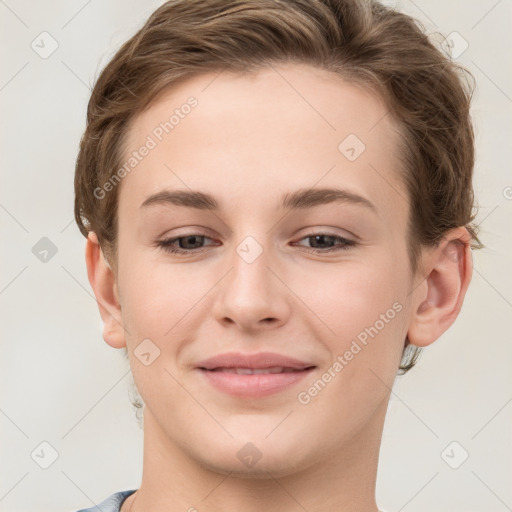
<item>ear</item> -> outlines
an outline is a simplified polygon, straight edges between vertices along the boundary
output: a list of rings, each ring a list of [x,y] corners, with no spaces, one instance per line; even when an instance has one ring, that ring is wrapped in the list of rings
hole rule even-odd
[[[426,265],[422,268],[427,268],[428,272],[422,283],[414,290],[413,305],[413,311],[408,332],[408,338],[411,344],[420,347],[428,346],[436,340],[453,324],[459,313],[471,279],[473,267],[470,242],[471,238],[466,228],[462,227],[451,230],[444,236],[439,245],[426,255]]]
[[[86,248],[86,262],[88,278],[95,295],[103,323],[103,337],[106,343],[115,348],[122,348],[126,346],[125,330],[123,324],[118,288],[114,274],[104,256],[96,235],[94,232],[90,232],[87,239]]]

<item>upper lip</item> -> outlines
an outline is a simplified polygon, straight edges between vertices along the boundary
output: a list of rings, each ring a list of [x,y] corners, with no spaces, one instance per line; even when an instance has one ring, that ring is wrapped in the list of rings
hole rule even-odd
[[[261,369],[276,367],[291,368],[299,370],[308,368],[315,365],[297,359],[271,352],[262,352],[254,354],[247,354],[230,352],[222,354],[209,358],[198,363],[197,367],[203,369],[210,370],[218,368],[238,368]]]

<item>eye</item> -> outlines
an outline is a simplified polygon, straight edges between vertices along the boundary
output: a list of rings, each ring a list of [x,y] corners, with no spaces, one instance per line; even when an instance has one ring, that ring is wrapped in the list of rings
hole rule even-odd
[[[322,253],[339,251],[344,250],[348,250],[350,247],[358,245],[355,241],[347,239],[338,235],[330,233],[312,233],[301,239],[302,240],[308,240],[312,247],[305,247],[311,252]],[[324,246],[327,245],[327,248],[320,248],[320,246]],[[338,244],[334,243],[338,240]]]
[[[356,246],[356,242],[332,233],[312,233],[301,239],[309,242],[310,247],[297,244],[310,252],[323,253],[347,250],[351,247]],[[156,244],[165,251],[169,253],[178,254],[193,254],[205,248],[204,244],[206,240],[213,240],[203,234],[196,233],[183,236],[166,239],[160,241]]]
[[[158,246],[168,253],[189,254],[195,252],[199,249],[202,249],[201,245],[206,239],[211,240],[211,238],[201,234],[192,234],[184,236],[166,239],[158,242]]]

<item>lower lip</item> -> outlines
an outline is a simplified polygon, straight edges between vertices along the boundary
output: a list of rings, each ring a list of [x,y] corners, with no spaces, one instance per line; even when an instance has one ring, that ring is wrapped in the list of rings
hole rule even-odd
[[[230,373],[200,369],[199,370],[214,387],[221,391],[234,396],[248,398],[258,398],[268,396],[282,391],[299,382],[311,373],[314,368],[289,373],[265,374],[242,374]]]

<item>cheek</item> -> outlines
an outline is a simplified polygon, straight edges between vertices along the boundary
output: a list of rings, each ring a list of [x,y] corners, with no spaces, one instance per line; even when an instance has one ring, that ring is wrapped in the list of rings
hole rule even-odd
[[[128,337],[132,338],[132,344],[146,337],[157,341],[172,335],[173,331],[182,329],[186,323],[188,314],[192,308],[208,290],[205,280],[198,278],[196,273],[186,264],[175,264],[166,262],[164,254],[153,248],[143,247],[128,234],[129,230],[125,225],[124,231],[120,229],[119,244],[119,286],[121,295],[123,320],[129,331]]]
[[[403,273],[403,266],[397,263],[390,257],[377,261],[370,267],[365,263],[351,265],[346,271],[332,272],[321,293],[318,287],[313,287],[314,279],[309,280],[310,290],[304,289],[308,302],[331,331],[321,330],[326,334],[319,339],[328,350],[329,356],[322,373],[301,388],[302,395],[297,397],[299,403],[321,424],[350,424],[356,431],[388,396],[397,372],[404,344],[407,309],[405,302],[406,277]]]
[[[402,262],[392,256],[373,259],[371,266],[368,261],[353,264],[330,275],[321,294],[313,279],[304,291],[312,308],[329,328],[321,339],[330,354],[326,366],[323,381],[327,382],[325,393],[320,400],[310,398],[318,404],[337,403],[341,406],[340,413],[359,410],[362,415],[369,412],[386,397],[396,375],[402,354],[407,328],[407,309],[406,298],[407,279]],[[317,387],[322,390],[324,382],[319,382]]]
[[[193,316],[193,308],[207,292],[209,288],[204,280],[190,278],[190,273],[171,266],[164,266],[160,268],[149,268],[142,274],[133,273],[124,281],[125,300],[123,304],[123,316],[132,327],[131,334],[152,338],[157,342],[165,339],[167,343],[175,332],[181,332],[185,329],[190,328],[190,320]]]
[[[360,331],[379,320],[381,314],[385,314],[397,301],[402,303],[404,296],[404,283],[399,282],[400,272],[390,260],[383,259],[379,261],[367,261],[342,263],[336,267],[326,268],[319,272],[311,272],[309,278],[301,280],[302,284],[302,296],[306,298],[308,304],[311,308],[332,330],[337,337],[347,339],[357,335]]]

